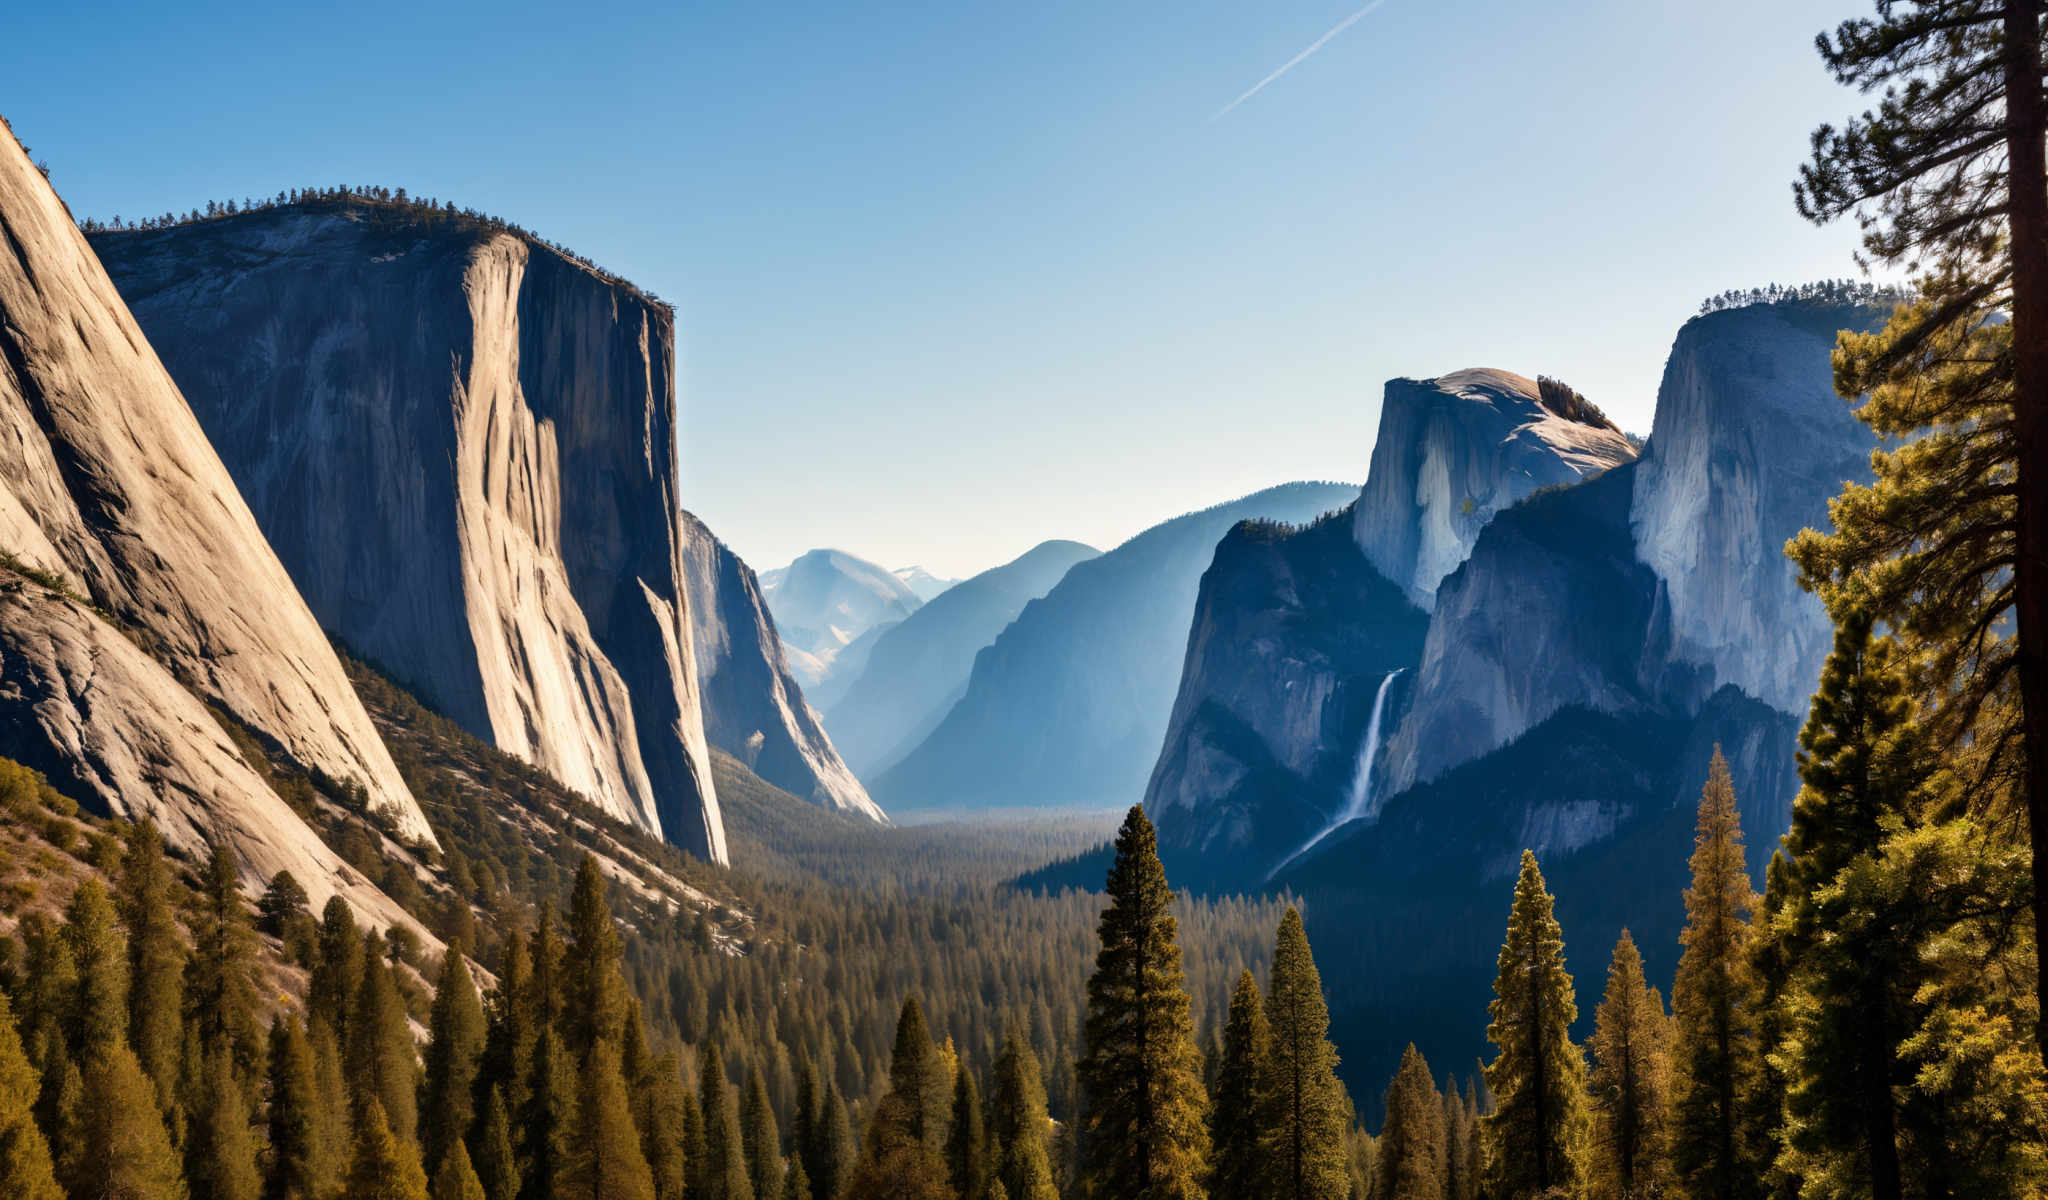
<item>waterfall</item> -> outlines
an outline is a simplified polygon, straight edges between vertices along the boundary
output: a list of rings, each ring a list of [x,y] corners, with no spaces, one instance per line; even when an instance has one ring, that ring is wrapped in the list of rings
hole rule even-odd
[[[1378,687],[1344,807],[1320,830],[1273,868],[1268,875],[1268,879],[1305,854],[1337,828],[1349,822],[1372,814],[1372,775],[1379,748],[1384,708],[1392,683],[1402,670],[1398,669],[1385,676]]]

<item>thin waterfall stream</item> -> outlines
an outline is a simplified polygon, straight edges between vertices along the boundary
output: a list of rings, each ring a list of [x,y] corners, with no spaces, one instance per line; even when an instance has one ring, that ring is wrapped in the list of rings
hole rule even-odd
[[[1360,747],[1352,780],[1344,807],[1325,826],[1279,863],[1268,874],[1269,879],[1313,848],[1338,827],[1365,816],[1370,812],[1372,775],[1380,744],[1383,713],[1389,692],[1395,678],[1405,669],[1397,669],[1384,677],[1377,690],[1363,741]]]

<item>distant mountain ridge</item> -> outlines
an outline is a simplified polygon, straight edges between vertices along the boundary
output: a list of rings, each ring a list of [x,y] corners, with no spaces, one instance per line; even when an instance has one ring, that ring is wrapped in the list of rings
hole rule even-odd
[[[923,605],[924,599],[894,572],[843,550],[823,548],[807,552],[785,567],[760,574],[760,585],[794,672],[806,687],[815,688],[836,676],[842,686],[858,673],[871,641],[861,641],[871,630],[902,620]],[[842,662],[842,656],[857,644],[858,648]]]
[[[1274,487],[1154,526],[1100,556],[1077,564],[976,656],[966,691],[926,740],[868,786],[885,808],[1086,807],[1135,803],[1140,799],[1166,730],[1200,579],[1224,533],[1249,517],[1302,525],[1349,502],[1358,492],[1355,484],[1300,482]]]
[[[1097,550],[1077,542],[1049,540],[1016,559],[955,584],[876,638],[863,670],[828,712],[825,720],[849,764],[865,777],[892,766],[933,730],[966,689],[976,655],[1016,619],[1027,603],[1047,593],[1074,565],[1099,555]]]

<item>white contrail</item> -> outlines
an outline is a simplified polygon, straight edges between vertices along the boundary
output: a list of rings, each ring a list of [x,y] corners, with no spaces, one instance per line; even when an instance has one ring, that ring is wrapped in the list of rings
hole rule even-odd
[[[1209,120],[1217,120],[1234,110],[1260,91],[1313,55],[1325,45],[1352,25],[1384,4],[1387,0],[1371,0],[1317,39],[1306,48],[1214,114]]]

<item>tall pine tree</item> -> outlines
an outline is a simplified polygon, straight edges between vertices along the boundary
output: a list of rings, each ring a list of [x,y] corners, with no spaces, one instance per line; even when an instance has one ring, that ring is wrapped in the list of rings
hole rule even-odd
[[[345,1058],[350,1097],[358,1122],[372,1100],[377,1104],[393,1135],[403,1141],[413,1140],[417,1124],[416,1051],[407,1021],[407,1014],[389,966],[385,962],[374,933],[365,935],[361,958],[362,972],[348,1022],[349,1036]]]
[[[1498,1053],[1483,1073],[1495,1110],[1481,1122],[1485,1153],[1483,1189],[1488,1197],[1506,1200],[1543,1194],[1555,1188],[1579,1190],[1586,1176],[1587,1121],[1584,1098],[1584,1059],[1569,1033],[1577,1014],[1573,984],[1565,963],[1563,935],[1534,853],[1525,849],[1497,974],[1487,1035]]]
[[[1688,922],[1681,936],[1683,949],[1673,990],[1674,1051],[1673,1162],[1681,1186],[1697,1200],[1750,1200],[1761,1197],[1769,1155],[1747,1118],[1750,1094],[1759,1081],[1758,990],[1750,954],[1751,915],[1757,899],[1747,870],[1737,802],[1726,761],[1716,747],[1700,803],[1689,887],[1684,896]]]
[[[1666,1194],[1669,1176],[1666,1135],[1669,1100],[1668,1020],[1660,994],[1644,978],[1641,956],[1629,932],[1624,928],[1613,954],[1591,1044],[1593,1064],[1589,1079],[1593,1127],[1591,1192],[1602,1200],[1634,1200]]]
[[[1208,1164],[1207,1104],[1182,967],[1171,890],[1157,852],[1156,833],[1141,807],[1132,807],[1119,831],[1106,887],[1110,903],[1099,924],[1100,948],[1088,987],[1088,1010],[1083,1029],[1086,1052],[1075,1068],[1083,1099],[1079,1125],[1082,1191],[1088,1196],[1140,1200],[1179,1200],[1202,1195]]]
[[[32,1109],[39,1090],[39,1081],[22,1050],[13,1015],[4,993],[0,993],[0,1195],[27,1200],[62,1200],[63,1195],[56,1182],[50,1150],[33,1117]]]
[[[371,1097],[358,1117],[350,1166],[343,1190],[347,1200],[429,1200],[427,1181],[412,1143],[395,1136],[378,1101]]]
[[[1386,1095],[1386,1116],[1378,1146],[1374,1195],[1381,1200],[1448,1200],[1443,1176],[1448,1154],[1442,1102],[1425,1059],[1411,1042]]]
[[[963,1060],[956,1071],[950,1128],[946,1146],[946,1158],[949,1180],[954,1191],[961,1197],[977,1197],[986,1187],[988,1155],[982,1102],[971,1071]]]
[[[1263,1088],[1271,1073],[1271,1037],[1258,988],[1250,970],[1242,970],[1237,978],[1223,1034],[1211,1114],[1212,1176],[1210,1187],[1211,1200],[1263,1200],[1266,1191],[1261,1126],[1266,1110]]]
[[[266,1127],[269,1145],[263,1171],[265,1200],[317,1200],[335,1171],[334,1148],[326,1144],[326,1129],[320,1115],[314,1051],[298,1016],[281,1014],[274,1019],[269,1042],[269,1067],[266,1091]]]
[[[146,818],[129,829],[121,866],[117,897],[129,955],[128,1029],[129,1044],[156,1090],[160,1105],[171,1104],[182,1032],[180,1017],[186,950],[171,900],[172,879],[157,826]]]
[[[441,1161],[452,1145],[468,1136],[475,1112],[475,1091],[486,1035],[484,1012],[465,958],[460,949],[452,946],[445,954],[430,1019],[419,1115],[420,1138],[424,1169],[438,1181]]]
[[[591,1046],[581,1076],[577,1113],[559,1195],[566,1200],[654,1200],[653,1178],[640,1146],[638,1130],[634,1124],[616,1046],[613,1038],[602,1038]]]
[[[1278,927],[1265,1007],[1271,1037],[1270,1074],[1264,1085],[1264,1152],[1267,1174],[1278,1200],[1333,1200],[1344,1195],[1349,1184],[1344,1141],[1350,1113],[1350,1103],[1335,1073],[1338,1056],[1328,1037],[1328,1007],[1299,912],[1290,905]]]
[[[1007,1036],[996,1063],[989,1129],[990,1149],[993,1161],[992,1181],[1002,1187],[1006,1195],[1023,1200],[1055,1200],[1058,1194],[1049,1155],[1047,1132],[1049,1123],[1038,1061],[1029,1044],[1013,1030]]]

